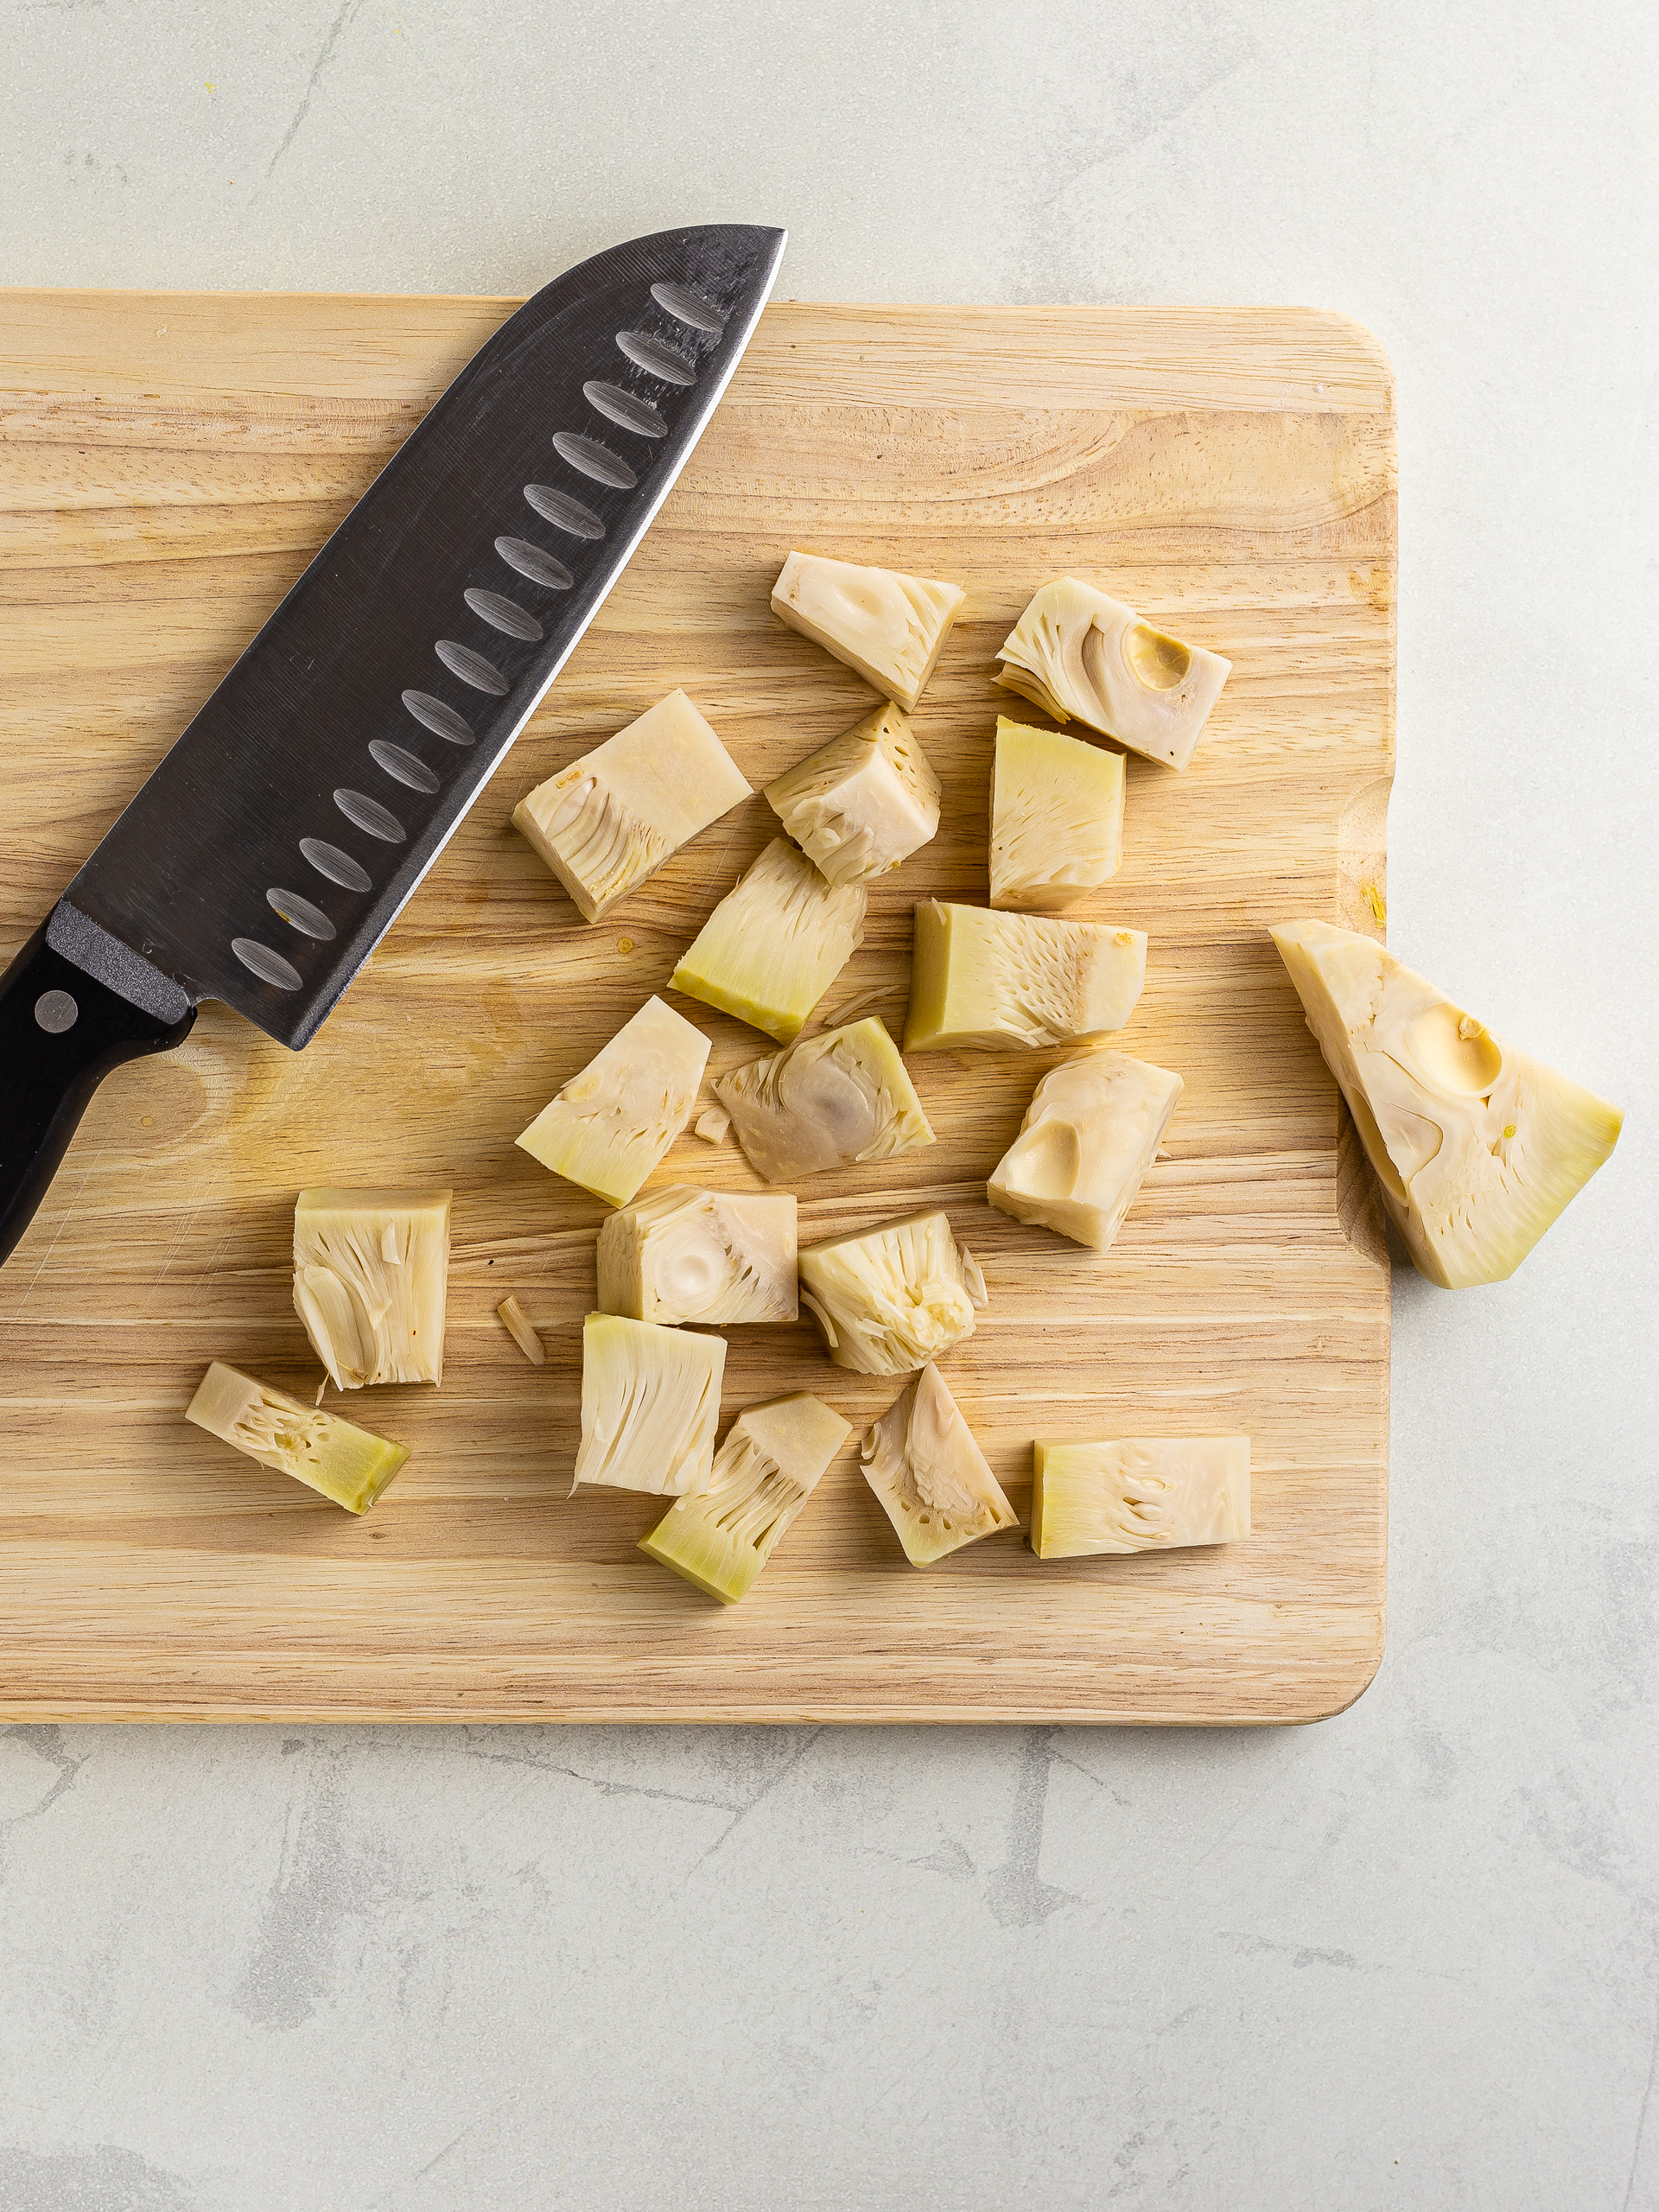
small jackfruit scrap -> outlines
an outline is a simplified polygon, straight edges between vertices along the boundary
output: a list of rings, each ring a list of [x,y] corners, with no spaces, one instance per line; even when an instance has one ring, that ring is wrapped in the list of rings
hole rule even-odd
[[[1277,925],[1271,931],[1327,1065],[1343,1091],[1392,1217],[1421,1274],[1443,1287],[1467,1287],[1507,1279],[1614,1148],[1623,1123],[1621,1110],[1491,1034],[1483,1025],[1366,936],[1313,919]]]
[[[886,1511],[912,1566],[924,1567],[985,1535],[1017,1525],[1017,1517],[934,1365],[929,1363],[884,1416],[866,1433],[861,1447],[866,1480]]]
[[[721,1107],[709,1107],[701,1115],[694,1126],[696,1136],[710,1145],[718,1146],[726,1141],[731,1128],[730,1116]]]
[[[935,1209],[827,1241],[800,1251],[801,1299],[817,1319],[831,1360],[852,1371],[878,1376],[907,1374],[941,1355],[975,1331],[975,1307],[987,1303],[982,1276],[971,1255],[958,1246],[945,1211]]]
[[[915,906],[912,976],[904,1052],[969,1047],[1039,1049],[1094,1039],[1121,1029],[1130,1017],[1144,983],[1147,938],[1141,931],[926,900]]]
[[[670,987],[748,1022],[785,1044],[791,1041],[861,941],[868,896],[862,883],[834,887],[786,838],[772,841],[709,918],[671,976]]]
[[[817,642],[908,714],[913,711],[967,595],[956,585],[791,550],[772,591],[772,610],[789,626]]]
[[[792,1322],[798,1318],[797,1263],[797,1201],[793,1196],[738,1195],[669,1185],[643,1198],[604,1222],[597,1243],[598,1304],[601,1311],[669,1325]]]
[[[868,880],[891,870],[935,836],[940,817],[941,785],[900,711],[889,702],[766,787],[765,795],[785,830],[831,884]]]
[[[1043,1559],[1157,1550],[1230,1542],[1250,1535],[1250,1440],[1246,1435],[1183,1439],[1135,1439],[1084,1442],[1037,1441],[1033,1447],[1034,1476],[1030,1537],[1031,1548]]]
[[[528,1360],[535,1366],[544,1366],[546,1359],[545,1348],[539,1335],[515,1295],[510,1295],[497,1306],[497,1314],[503,1325]]]
[[[1124,757],[1083,741],[1023,725],[998,715],[996,731],[989,858],[990,905],[994,909],[1025,911],[1063,909],[1114,875],[1121,864],[1125,774]]]
[[[579,1074],[571,1078],[515,1141],[550,1170],[618,1207],[628,1205],[689,1122],[709,1052],[709,1039],[658,998],[652,995]]]
[[[813,1173],[885,1158],[936,1141],[897,1049],[880,1020],[873,1017],[797,1041],[778,1054],[753,1061],[718,1079],[715,1087],[751,1166],[770,1183],[791,1182]]]
[[[1232,665],[1224,657],[1165,635],[1127,605],[1070,577],[1046,583],[1033,598],[996,657],[1005,664],[995,679],[1065,723],[1072,717],[1139,753],[1179,770],[1186,766]]]
[[[709,1490],[680,1498],[639,1548],[721,1603],[734,1604],[747,1593],[848,1436],[852,1427],[816,1397],[801,1394],[746,1411],[734,1423],[715,1460]]]
[[[1108,1249],[1154,1160],[1185,1084],[1178,1075],[1111,1050],[1096,1049],[1071,1057],[1053,1067],[1038,1084],[1015,1141],[992,1173],[986,1188],[990,1204],[1019,1221],[1042,1225],[1096,1251]]]
[[[223,1363],[212,1362],[187,1411],[187,1419],[266,1466],[295,1478],[354,1514],[365,1513],[406,1462],[410,1450],[261,1383]]]
[[[587,922],[595,922],[646,880],[680,847],[753,792],[715,732],[683,690],[677,690],[598,747],[533,790],[514,809],[512,822],[561,881]]]
[[[678,1496],[707,1489],[712,1465],[726,1348],[723,1338],[597,1313],[588,1315],[583,1330],[581,1440],[572,1486],[602,1485]]]
[[[295,1305],[317,1355],[337,1388],[345,1389],[385,1383],[442,1382],[452,1192],[317,1187],[301,1191],[296,1207],[293,1249]]]

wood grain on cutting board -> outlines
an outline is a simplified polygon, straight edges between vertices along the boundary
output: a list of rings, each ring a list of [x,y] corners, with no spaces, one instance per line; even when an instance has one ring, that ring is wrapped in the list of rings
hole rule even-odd
[[[1307,913],[1378,929],[1394,690],[1395,429],[1388,364],[1356,325],[1300,310],[867,308],[773,307],[682,480],[541,712],[316,1042],[296,1057],[213,1005],[181,1052],[119,1070],[98,1095],[36,1223],[0,1274],[0,1713],[15,1719],[194,1717],[1274,1722],[1338,1711],[1369,1681],[1382,1648],[1389,1275],[1369,1185],[1265,925]],[[769,582],[795,545],[957,580],[969,602],[914,722],[946,793],[938,839],[871,891],[867,940],[821,1008],[904,1013],[912,901],[983,899],[993,718],[1029,710],[989,682],[993,654],[1038,584],[1076,573],[1235,663],[1190,772],[1130,760],[1122,871],[1071,913],[1148,931],[1147,988],[1121,1044],[1186,1078],[1167,1143],[1111,1253],[1097,1255],[988,1210],[982,1185],[1053,1056],[920,1055],[911,1064],[938,1145],[801,1188],[803,1242],[938,1202],[983,1264],[991,1305],[942,1370],[1017,1508],[1027,1510],[1033,1436],[1248,1432],[1253,1439],[1255,1535],[1231,1548],[1040,1565],[1013,1534],[916,1573],[846,1451],[741,1606],[717,1609],[635,1549],[660,1501],[568,1489],[600,1204],[544,1172],[512,1139],[647,995],[776,824],[759,795],[690,844],[641,893],[590,929],[506,821],[522,792],[683,683],[757,789],[873,703],[853,675],[770,616]],[[0,295],[0,955],[10,956],[352,501],[514,301],[38,292]],[[414,1448],[406,1471],[360,1522],[189,1427],[182,1410],[211,1357],[308,1395],[321,1375],[289,1301],[293,1194],[321,1182],[453,1185],[457,1194],[444,1385],[327,1401]],[[804,1386],[861,1426],[899,1389],[832,1367],[807,1327],[729,1331],[724,1410]],[[685,1136],[652,1179],[757,1188],[739,1153]],[[769,1047],[755,1031],[677,1000],[713,1039],[710,1077]],[[549,1365],[530,1368],[494,1317],[512,1290],[544,1334]]]

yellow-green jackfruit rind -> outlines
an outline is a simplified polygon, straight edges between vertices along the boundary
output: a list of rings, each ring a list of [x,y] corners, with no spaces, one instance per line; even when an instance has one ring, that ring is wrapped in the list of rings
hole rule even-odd
[[[1033,1484],[1030,1544],[1039,1557],[1046,1559],[1172,1549],[1234,1541],[1250,1535],[1250,1440],[1246,1435],[1181,1439],[1129,1439],[1073,1442],[1040,1440],[1033,1445]]]
[[[186,1418],[262,1465],[292,1477],[357,1516],[373,1504],[410,1457],[408,1449],[263,1384],[220,1362],[212,1362],[188,1409]]]
[[[670,987],[746,1021],[786,1045],[793,1039],[861,941],[868,896],[861,882],[835,887],[786,839],[779,836],[769,845],[712,914],[674,972]]]
[[[905,1036],[905,1052],[953,1049],[1039,1049],[1090,1040],[1120,1030],[1128,1020],[1143,988],[1147,941],[1141,931],[929,900],[915,908],[912,988]]]
[[[814,1396],[801,1394],[746,1411],[734,1425],[715,1459],[708,1491],[680,1499],[639,1548],[722,1605],[736,1603],[746,1595],[783,1535],[798,1516],[820,1478],[851,1432],[851,1426]]]
[[[580,1073],[572,1078],[515,1141],[546,1167],[615,1206],[627,1206],[689,1122],[710,1048],[708,1038],[659,999],[653,995]]]
[[[747,1064],[716,1081],[715,1087],[750,1165],[770,1183],[792,1182],[815,1173],[887,1158],[936,1141],[897,1048],[879,1017],[872,1017],[798,1040],[779,1053]]]
[[[591,1484],[674,1496],[706,1489],[710,1479],[726,1347],[722,1338],[601,1313],[591,1313],[584,1320],[581,1440],[572,1488]]]

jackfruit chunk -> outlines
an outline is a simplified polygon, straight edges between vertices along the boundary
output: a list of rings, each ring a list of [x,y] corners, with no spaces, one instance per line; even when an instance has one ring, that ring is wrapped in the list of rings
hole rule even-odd
[[[595,1312],[584,1321],[581,1440],[571,1491],[584,1484],[676,1495],[707,1489],[712,1465],[726,1348],[723,1339]]]
[[[539,1367],[546,1364],[545,1348],[539,1335],[515,1295],[509,1295],[496,1308],[498,1317],[509,1334],[531,1363]]]
[[[1232,664],[1225,658],[1201,647],[1188,645],[1156,630],[1128,606],[1077,580],[1064,577],[1045,585],[1031,601],[996,657],[1006,664],[995,680],[1027,698],[1063,723],[1073,717],[1137,752],[1180,770],[1186,766]]]
[[[915,906],[912,989],[904,1044],[906,1052],[974,1046],[1044,1048],[1090,1039],[1120,1029],[1127,1023],[1143,987],[1147,938],[1138,931],[925,900]]]
[[[1017,1525],[1016,1516],[935,1367],[930,1362],[884,1416],[865,1433],[861,1448],[866,1480],[885,1510],[912,1566],[924,1567],[981,1537]]]
[[[862,883],[835,887],[786,839],[780,836],[769,844],[712,914],[674,972],[670,986],[760,1028],[782,1043],[790,1043],[861,941],[868,898]]]
[[[997,717],[989,862],[991,907],[1006,911],[1064,908],[1114,875],[1121,864],[1125,772],[1123,756],[1058,733],[1041,730]]]
[[[766,787],[765,796],[787,831],[831,884],[842,885],[880,875],[894,868],[935,836],[939,823],[941,785],[900,711],[889,702]]]
[[[618,1207],[629,1204],[690,1120],[709,1051],[709,1039],[658,998],[652,996],[580,1073],[572,1078],[515,1141],[552,1171]]]
[[[753,792],[716,734],[682,689],[677,690],[598,747],[533,790],[514,809],[512,822],[559,879],[586,920],[594,923],[655,872],[678,848]]]
[[[1156,1154],[1184,1085],[1179,1076],[1116,1052],[1099,1049],[1071,1057],[1052,1068],[1038,1084],[1017,1137],[986,1185],[990,1204],[1020,1221],[1039,1224],[1099,1251],[1109,1249]]]
[[[706,1109],[699,1117],[695,1125],[695,1134],[702,1141],[715,1146],[723,1143],[729,1134],[731,1126],[730,1116],[723,1109],[716,1106]]]
[[[797,1201],[793,1196],[742,1196],[669,1185],[647,1196],[604,1222],[597,1243],[598,1306],[603,1312],[670,1325],[690,1322],[714,1325],[795,1321],[798,1317],[797,1273]]]
[[[716,1081],[715,1092],[729,1112],[740,1143],[755,1171],[771,1183],[791,1182],[816,1173],[885,1158],[936,1141],[897,1049],[880,1020],[871,1017],[797,1042],[779,1053],[749,1063]]]
[[[918,1369],[973,1332],[975,1305],[986,1303],[982,1279],[970,1256],[960,1250],[944,1211],[935,1209],[828,1241],[800,1251],[799,1268],[803,1300],[819,1322],[831,1360],[853,1371],[879,1376],[900,1375]]]
[[[1030,1541],[1041,1559],[1155,1550],[1228,1542],[1250,1535],[1250,1440],[1246,1435],[1185,1439],[1137,1439],[1083,1442],[1037,1441],[1033,1447],[1034,1475]]]
[[[187,1411],[187,1419],[266,1466],[291,1476],[356,1515],[366,1511],[407,1461],[410,1450],[260,1383],[223,1363],[212,1362]]]
[[[734,1425],[715,1460],[709,1490],[678,1500],[639,1548],[721,1603],[734,1604],[746,1594],[848,1436],[852,1427],[815,1396],[801,1394],[745,1411]]]
[[[315,1349],[337,1388],[344,1389],[385,1383],[442,1382],[452,1192],[375,1189],[308,1188],[299,1192],[293,1226],[294,1302]]]
[[[1507,1279],[1614,1147],[1622,1125],[1622,1111],[1501,1040],[1368,937],[1313,919],[1277,925],[1271,931],[1326,1063],[1341,1087],[1394,1220],[1420,1273],[1443,1287],[1466,1287]]]
[[[791,550],[772,589],[771,607],[780,619],[829,651],[907,713],[913,711],[967,594],[951,584]]]

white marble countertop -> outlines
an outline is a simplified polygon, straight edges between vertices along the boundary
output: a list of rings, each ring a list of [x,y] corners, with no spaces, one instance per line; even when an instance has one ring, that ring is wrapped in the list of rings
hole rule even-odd
[[[1618,1153],[1511,1283],[1452,1295],[1395,1274],[1390,1649],[1376,1685],[1348,1714],[1311,1731],[1255,1734],[23,1728],[0,1732],[0,2203],[7,2212],[474,2212],[704,2205],[740,2212],[1167,2205],[1213,2212],[1626,2212],[1657,2206],[1659,1500],[1654,1431],[1656,653],[1659,626],[1659,175],[1653,120],[1659,21],[1644,0],[679,0],[547,6],[537,0],[1,0],[0,283],[515,292],[612,240],[682,219],[787,223],[787,295],[882,300],[1296,302],[1348,310],[1378,333],[1399,372],[1402,486],[1399,756],[1390,833],[1392,944],[1512,1038],[1632,1110]]]

